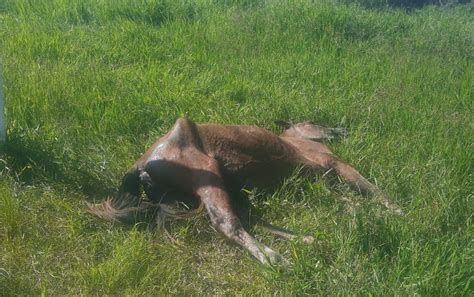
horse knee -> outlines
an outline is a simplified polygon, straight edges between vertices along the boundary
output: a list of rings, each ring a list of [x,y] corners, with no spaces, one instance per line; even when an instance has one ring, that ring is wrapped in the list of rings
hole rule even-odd
[[[319,154],[317,158],[316,157],[318,165],[322,167],[325,170],[335,169],[335,166],[336,168],[338,162],[337,158],[331,155],[327,154]]]
[[[233,215],[227,214],[222,214],[218,209],[214,209],[212,208],[207,208],[211,223],[213,227],[224,235],[229,238],[233,238],[238,232],[242,227],[239,219]]]

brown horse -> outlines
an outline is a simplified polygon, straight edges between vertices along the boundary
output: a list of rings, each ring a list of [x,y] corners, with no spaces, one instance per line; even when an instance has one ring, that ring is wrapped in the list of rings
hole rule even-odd
[[[316,173],[335,172],[357,191],[376,197],[387,208],[397,214],[402,214],[401,209],[390,201],[387,196],[352,167],[334,156],[326,145],[318,142],[347,135],[344,128],[326,128],[306,122],[295,124],[280,121],[276,123],[284,127],[284,132],[278,136],[264,129],[251,126],[243,126],[208,124],[196,124],[186,118],[179,118],[169,132],[150,147],[125,175],[117,195],[99,204],[89,206],[91,212],[103,218],[129,223],[150,219],[163,220],[163,215],[172,213],[166,205],[172,202],[191,198],[198,205],[205,209],[213,226],[226,237],[242,246],[263,264],[286,263],[285,259],[268,247],[260,243],[244,229],[241,218],[236,210],[241,202],[230,191],[244,185],[249,186],[269,187],[277,184],[300,166],[307,171]],[[293,239],[294,235],[283,230],[264,224],[271,232],[288,239]],[[140,192],[142,186],[146,194],[146,198],[141,198]],[[311,240],[311,236],[304,239]]]

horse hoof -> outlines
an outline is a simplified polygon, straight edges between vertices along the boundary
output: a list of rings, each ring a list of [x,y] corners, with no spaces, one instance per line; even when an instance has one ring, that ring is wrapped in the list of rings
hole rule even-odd
[[[304,236],[303,238],[303,242],[307,244],[312,244],[315,240],[313,236]]]

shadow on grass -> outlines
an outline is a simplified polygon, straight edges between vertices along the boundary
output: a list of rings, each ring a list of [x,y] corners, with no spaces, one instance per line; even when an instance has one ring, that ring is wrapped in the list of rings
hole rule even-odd
[[[49,146],[45,142],[33,140],[13,135],[9,135],[8,143],[0,148],[0,156],[4,161],[0,168],[0,172],[6,172],[19,181],[28,185],[43,184],[56,184],[65,186],[77,192],[82,193],[91,199],[103,197],[109,194],[114,193],[114,189],[93,175],[91,172],[79,167],[72,168],[58,159],[54,153],[54,147]]]

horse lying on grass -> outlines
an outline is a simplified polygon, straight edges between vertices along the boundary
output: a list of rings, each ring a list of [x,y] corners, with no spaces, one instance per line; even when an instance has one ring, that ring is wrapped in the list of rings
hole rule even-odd
[[[231,194],[233,189],[249,186],[268,187],[277,184],[299,167],[310,173],[323,173],[334,172],[345,180],[353,188],[361,193],[373,196],[392,212],[402,215],[402,211],[380,190],[349,165],[335,157],[326,145],[318,142],[347,135],[344,128],[326,128],[306,122],[295,124],[280,121],[276,123],[284,128],[284,132],[278,136],[264,129],[251,126],[244,126],[209,124],[196,124],[186,118],[179,118],[169,132],[152,145],[124,176],[118,194],[100,204],[89,205],[89,211],[105,219],[129,223],[150,220],[160,223],[166,214],[177,214],[166,205],[178,201],[193,199],[198,209],[205,209],[213,226],[226,237],[248,250],[250,254],[264,264],[288,263],[283,257],[268,247],[260,243],[244,229],[241,215],[236,211],[240,206],[240,200]],[[296,238],[292,233],[264,224],[273,233],[287,239]],[[144,190],[147,198],[142,198],[140,194],[141,186]],[[311,237],[304,238],[311,242]]]

